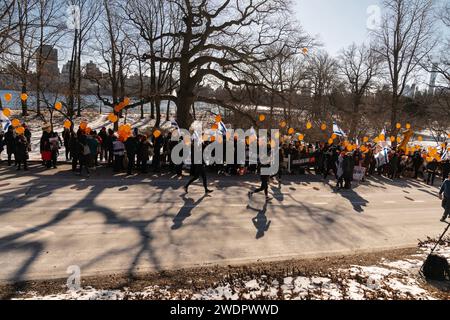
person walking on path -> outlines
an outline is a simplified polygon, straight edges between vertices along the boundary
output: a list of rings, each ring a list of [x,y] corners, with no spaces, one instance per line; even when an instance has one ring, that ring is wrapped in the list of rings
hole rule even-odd
[[[201,177],[203,182],[203,185],[205,190],[205,194],[208,194],[213,192],[212,190],[208,189],[205,165],[203,164],[194,164],[193,175],[193,177],[192,177],[184,188],[185,192],[188,193],[188,189],[190,185]]]
[[[263,168],[268,168],[270,167],[270,163],[266,164],[260,164],[259,169],[260,174],[261,186],[255,190],[248,193],[250,199],[255,193],[264,192],[266,198],[266,202],[268,202],[272,200],[272,199],[273,198],[269,197],[268,190],[269,185],[270,175],[263,174]]]

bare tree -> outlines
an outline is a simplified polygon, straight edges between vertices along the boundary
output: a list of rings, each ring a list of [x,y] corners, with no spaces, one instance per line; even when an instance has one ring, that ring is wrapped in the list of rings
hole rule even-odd
[[[172,56],[165,52],[163,56],[150,52],[142,56],[145,59],[157,61],[175,63],[179,81],[176,97],[172,95],[166,96],[177,104],[177,117],[180,127],[187,128],[191,125],[192,117],[190,111],[195,101],[201,101],[221,105],[220,101],[216,101],[210,97],[203,97],[195,94],[196,89],[205,81],[220,81],[223,85],[228,84],[234,86],[255,85],[235,76],[237,74],[250,73],[253,66],[258,63],[272,59],[279,54],[288,46],[298,47],[298,43],[292,44],[301,37],[292,37],[294,29],[291,22],[289,9],[291,1],[277,0],[227,0],[223,1],[209,0],[196,1],[192,0],[168,0],[166,13],[173,21],[169,26],[176,26],[175,31],[169,28],[151,40],[167,39],[173,43],[180,43],[180,49]],[[278,51],[269,56],[266,49],[279,41],[283,44]]]
[[[37,50],[34,56],[37,58],[36,73],[36,112],[39,117],[41,114],[41,92],[53,84],[54,80],[58,78],[58,74],[50,74],[44,71],[44,66],[49,60],[51,53],[50,49],[44,52],[44,46],[55,47],[63,35],[63,24],[60,20],[61,14],[61,9],[58,2],[55,0],[39,0],[36,9],[38,17],[38,45]]]
[[[337,61],[326,52],[324,51],[319,51],[307,58],[306,77],[309,82],[309,89],[311,92],[312,97],[311,110],[311,116],[314,121],[321,122],[331,119],[330,101],[329,98],[332,91],[335,87],[338,76],[338,68]]]
[[[338,62],[338,67],[341,74],[345,79],[347,86],[351,96],[351,110],[349,110],[351,114],[349,137],[351,139],[356,138],[361,118],[361,110],[360,110],[364,97],[372,87],[374,78],[379,74],[381,61],[380,58],[372,49],[362,45],[358,47],[356,44],[353,44],[342,51]]]
[[[404,93],[406,86],[412,75],[420,66],[420,64],[434,48],[436,43],[434,36],[433,9],[433,1],[425,0],[386,0],[383,2],[386,11],[380,28],[374,32],[375,47],[377,52],[384,59],[389,75],[389,80],[392,92],[391,105],[390,133],[395,136],[398,131],[396,124],[398,120],[401,98]]]

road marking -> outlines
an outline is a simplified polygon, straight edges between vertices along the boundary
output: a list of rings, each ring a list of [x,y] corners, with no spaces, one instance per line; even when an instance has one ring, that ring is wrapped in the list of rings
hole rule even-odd
[[[425,201],[421,200],[414,200],[415,203],[425,203]]]
[[[395,201],[384,201],[385,204],[394,204],[397,202]]]

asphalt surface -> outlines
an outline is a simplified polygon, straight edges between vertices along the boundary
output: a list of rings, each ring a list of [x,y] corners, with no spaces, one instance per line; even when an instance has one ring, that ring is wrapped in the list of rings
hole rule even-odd
[[[446,226],[439,222],[442,213],[436,187],[430,187],[418,181],[406,180],[392,181],[388,179],[376,177],[357,186],[351,191],[334,192],[331,185],[314,176],[287,176],[281,185],[271,184],[272,201],[266,205],[262,193],[250,199],[246,193],[258,185],[258,178],[253,176],[237,177],[209,177],[209,186],[215,192],[205,198],[200,181],[195,183],[186,196],[182,188],[189,177],[178,179],[169,175],[155,176],[149,175],[135,176],[127,178],[123,175],[113,176],[109,169],[99,169],[88,179],[74,176],[66,164],[47,172],[35,164],[29,172],[19,172],[1,165],[0,170],[0,281],[4,282],[67,277],[69,266],[79,266],[82,276],[102,275],[121,272],[133,274],[143,271],[160,270],[214,264],[232,264],[306,257],[312,257],[416,246],[419,239],[438,236]]]

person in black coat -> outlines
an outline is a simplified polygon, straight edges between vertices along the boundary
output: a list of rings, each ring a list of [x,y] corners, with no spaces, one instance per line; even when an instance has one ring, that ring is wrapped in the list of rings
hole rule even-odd
[[[82,153],[82,147],[79,141],[78,136],[72,129],[70,136],[69,143],[70,154],[72,159],[72,171],[75,172],[77,171],[77,167],[79,162],[80,162],[80,158]]]
[[[15,158],[17,165],[17,171],[21,170],[21,166],[23,163],[24,169],[26,171],[28,170],[27,166],[28,154],[28,142],[26,137],[22,134],[19,134],[15,139]]]
[[[426,182],[428,186],[429,185],[433,186],[436,174],[437,169],[438,167],[438,163],[436,159],[433,159],[432,161],[428,163],[426,167],[427,174],[427,178]]]
[[[125,148],[127,153],[128,163],[127,171],[127,175],[132,175],[132,170],[134,169],[136,160],[136,156],[138,151],[138,146],[139,142],[136,136],[130,136],[125,142]]]
[[[351,189],[351,182],[353,179],[354,166],[355,166],[353,157],[349,154],[346,154],[344,158],[343,165],[343,169],[344,187],[346,189]]]
[[[202,162],[203,163],[199,164],[194,163],[194,160],[192,158],[192,166],[191,164],[192,170],[192,177],[189,181],[185,186],[184,189],[186,193],[188,193],[188,189],[191,184],[201,177],[202,177],[203,185],[205,190],[205,194],[208,194],[213,192],[214,191],[208,189],[207,183],[206,172],[206,165],[202,156]],[[202,148],[204,148],[204,145],[202,145]],[[195,142],[191,144],[193,145]],[[192,151],[192,155],[194,154]]]
[[[442,181],[445,181],[449,175],[450,173],[450,160],[446,160],[442,162]]]
[[[71,133],[70,129],[66,128],[64,128],[64,130],[62,134],[65,151],[66,161],[68,161],[71,159],[70,150],[70,143]]]
[[[11,166],[12,164],[12,155],[14,154],[15,150],[15,144],[16,142],[12,126],[10,126],[4,136],[4,144],[6,145],[8,160],[8,166]]]
[[[255,193],[264,192],[266,199],[266,201],[270,201],[271,199],[269,196],[268,191],[270,176],[268,175],[264,175],[262,169],[263,168],[268,168],[270,167],[270,163],[266,164],[260,164],[259,166],[260,178],[261,182],[261,186],[255,190],[248,193],[249,197],[252,197]]]

